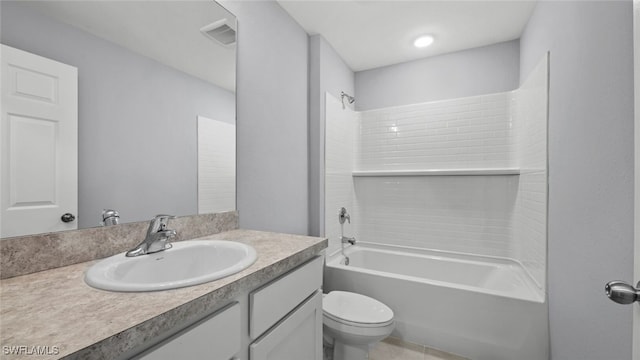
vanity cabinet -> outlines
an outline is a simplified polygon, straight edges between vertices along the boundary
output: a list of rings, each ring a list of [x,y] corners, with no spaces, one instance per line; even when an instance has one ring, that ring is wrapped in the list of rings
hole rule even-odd
[[[266,284],[254,291],[250,293],[250,335],[252,339],[256,339],[271,327],[283,318],[317,290],[322,287],[323,265],[323,256],[318,256],[277,279]]]
[[[322,293],[318,290],[291,313],[263,336],[250,345],[250,360],[322,360]]]
[[[132,357],[125,356],[125,359],[150,360],[194,359],[203,360],[322,360],[322,294],[321,290],[324,260],[324,256],[317,256],[281,276],[244,292],[231,300],[229,304],[191,325],[172,335],[154,339],[148,343],[155,346],[142,346],[143,351]]]
[[[322,283],[322,277],[323,257],[318,256],[295,270],[278,279],[271,282],[250,294],[250,335],[252,339],[256,339],[250,346],[250,360],[322,360],[322,294],[320,290]]]
[[[181,331],[132,359],[139,360],[160,360],[193,359],[230,360],[241,348],[241,307],[238,302],[235,302]]]

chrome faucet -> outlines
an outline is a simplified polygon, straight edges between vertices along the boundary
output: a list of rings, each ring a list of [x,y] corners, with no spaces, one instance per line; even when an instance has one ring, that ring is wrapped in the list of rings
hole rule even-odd
[[[108,226],[117,225],[119,224],[119,214],[116,210],[108,209],[104,209],[102,215],[102,223],[100,223],[104,226]]]
[[[339,210],[338,217],[339,222],[341,226],[341,243],[344,244],[348,243],[352,245],[354,245],[356,241],[355,237],[346,237],[342,234],[344,233],[343,229],[345,221],[348,221],[349,225],[350,223],[350,216],[347,211],[345,207],[341,207]]]
[[[348,243],[352,245],[355,245],[356,241],[356,238],[354,237],[349,237],[341,236],[341,243],[344,244]]]
[[[340,236],[341,244],[341,252],[344,258],[344,265],[349,265],[350,261],[349,257],[344,252],[345,248],[345,244],[355,245],[356,241],[355,237],[348,237],[344,236],[344,224],[346,220],[350,225],[350,216],[347,211],[345,207],[340,207],[338,214],[338,219],[340,224],[341,230]]]
[[[173,219],[176,217],[169,215],[157,215],[150,223],[145,239],[137,246],[126,253],[126,257],[132,257],[164,251],[171,248],[172,246],[168,241],[176,236],[177,234],[175,230],[167,229],[167,224],[169,219]]]

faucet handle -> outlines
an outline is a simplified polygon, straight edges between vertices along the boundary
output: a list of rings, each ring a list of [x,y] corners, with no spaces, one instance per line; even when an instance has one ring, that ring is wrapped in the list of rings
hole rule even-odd
[[[108,209],[104,209],[102,215],[102,221],[101,225],[104,226],[114,225],[118,225],[119,221],[119,214],[116,210]]]
[[[345,220],[347,220],[350,224],[350,216],[347,212],[346,208],[345,207],[341,207],[338,214],[339,222],[340,224],[344,224]]]
[[[153,220],[152,220],[149,228],[149,232],[156,232],[160,230],[165,230],[167,226],[169,218],[170,219],[175,219],[176,217],[177,216],[162,214],[160,214],[155,216]]]

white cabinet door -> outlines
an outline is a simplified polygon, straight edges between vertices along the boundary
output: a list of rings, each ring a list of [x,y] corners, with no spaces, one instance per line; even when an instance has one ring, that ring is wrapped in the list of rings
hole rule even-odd
[[[159,344],[133,358],[137,360],[166,360],[187,359],[210,360],[228,360],[240,351],[241,343],[241,309],[239,303],[234,303],[182,331]]]
[[[322,286],[322,282],[324,258],[322,256],[318,256],[280,278],[266,285],[250,294],[250,333],[251,339],[256,339],[284,317]]]
[[[250,360],[322,360],[322,293],[317,291],[273,328],[250,346]]]
[[[77,167],[78,159],[77,148],[78,140],[77,136],[78,110],[77,68],[17,49],[1,45],[1,85],[2,89],[0,139],[0,207],[0,237],[7,237],[55,231],[77,229],[77,221],[63,222],[61,218],[66,212],[77,216]]]

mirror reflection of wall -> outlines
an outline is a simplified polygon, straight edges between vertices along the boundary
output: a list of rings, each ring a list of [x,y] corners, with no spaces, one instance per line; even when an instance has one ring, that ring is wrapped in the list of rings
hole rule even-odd
[[[211,119],[198,115],[198,214],[228,211],[236,208],[235,184],[236,165],[235,161],[236,141],[235,137],[236,129],[235,125],[223,121]]]
[[[201,29],[224,18],[230,27],[235,27],[235,17],[215,2],[185,1],[112,2],[108,1],[81,2],[48,1],[44,2],[2,1],[1,6],[1,42],[5,45],[78,68],[78,170],[78,205],[76,219],[78,228],[98,227],[103,209],[117,209],[122,222],[144,221],[159,213],[186,215],[198,213],[198,147],[197,116],[203,116],[235,126],[235,44],[223,45],[202,34]],[[11,207],[9,196],[2,196],[2,207]],[[9,174],[4,167],[10,159],[2,158],[3,177]],[[235,199],[235,187],[231,187],[228,197]],[[228,161],[235,163],[235,153],[230,153]],[[61,208],[59,216],[69,211]]]

